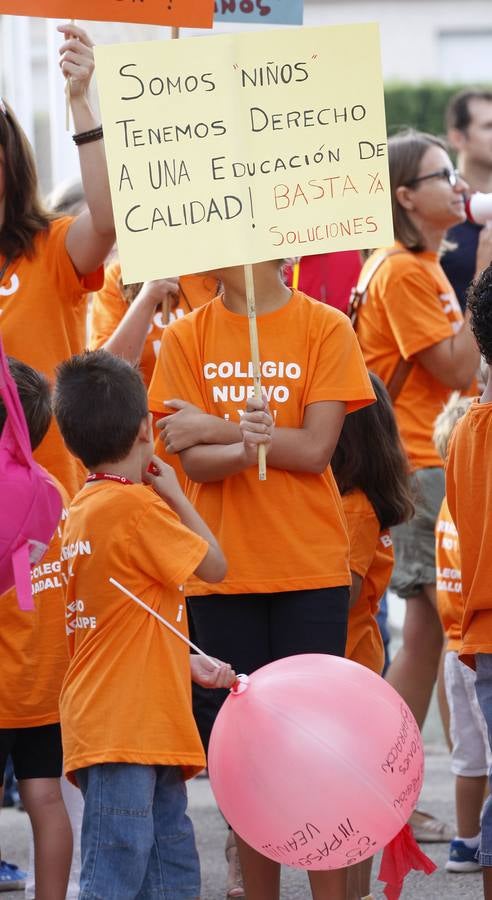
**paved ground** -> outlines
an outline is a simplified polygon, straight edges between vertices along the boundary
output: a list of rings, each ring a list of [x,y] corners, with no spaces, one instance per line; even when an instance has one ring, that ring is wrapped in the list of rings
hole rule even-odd
[[[226,864],[224,854],[226,831],[223,820],[216,808],[208,779],[197,778],[189,786],[189,809],[194,822],[202,867],[202,900],[225,900]],[[445,747],[436,703],[434,698],[425,726],[424,737],[426,748],[426,774],[420,807],[449,822],[454,821],[453,780],[449,770],[449,756]],[[402,900],[479,900],[483,897],[480,874],[455,875],[446,873],[444,867],[449,847],[444,844],[429,844],[422,847],[439,867],[430,878],[414,872],[408,877],[402,895]],[[0,842],[3,858],[25,868],[27,864],[28,819],[25,813],[8,809],[2,811],[0,817]],[[308,900],[307,876],[302,872],[285,869],[282,882],[282,900]],[[403,615],[403,603],[393,596],[390,607],[390,622],[392,634],[392,653],[396,652]],[[374,869],[373,893],[376,900],[384,900],[381,884],[376,881],[379,867],[377,859]],[[17,900],[24,895],[20,892],[6,892],[1,895],[6,900]]]
[[[223,821],[215,806],[208,779],[200,778],[191,783],[189,792],[190,798],[190,811],[195,824],[202,864],[203,887],[201,900],[225,900],[225,870],[224,847],[226,831]],[[417,873],[410,875],[402,894],[402,900],[469,900],[479,900],[482,896],[480,874],[452,875],[445,872],[443,867],[447,854],[447,845],[434,844],[423,848],[439,866],[438,872],[428,878]],[[421,806],[439,816],[451,821],[453,817],[453,791],[452,780],[449,774],[449,758],[442,745],[428,745],[426,777]],[[26,865],[28,824],[26,814],[14,810],[3,810],[0,817],[0,831],[3,857],[22,866]],[[282,900],[308,900],[309,895],[305,873],[290,870],[286,870],[283,877]],[[23,895],[19,892],[5,892],[2,896],[7,900],[16,900]],[[374,895],[379,900],[383,898],[381,887],[375,880]]]

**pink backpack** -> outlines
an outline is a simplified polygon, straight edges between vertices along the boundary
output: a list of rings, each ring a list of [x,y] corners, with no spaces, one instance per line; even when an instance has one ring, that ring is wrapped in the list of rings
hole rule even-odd
[[[0,438],[0,595],[15,585],[20,609],[27,610],[34,608],[31,585],[30,568],[42,558],[60,519],[62,508],[61,496],[46,472],[33,459],[27,425],[15,382],[10,373],[2,342],[0,337],[0,393],[7,412],[6,420]]]

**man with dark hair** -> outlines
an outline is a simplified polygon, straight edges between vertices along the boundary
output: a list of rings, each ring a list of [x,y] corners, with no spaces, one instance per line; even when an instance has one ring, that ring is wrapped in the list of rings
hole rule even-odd
[[[448,140],[457,155],[457,166],[460,174],[469,185],[471,192],[492,193],[492,91],[478,89],[462,90],[452,97],[446,110],[446,124]],[[483,270],[492,260],[492,224],[482,227],[468,220],[451,228],[446,237],[456,248],[446,252],[441,261],[444,269],[455,291],[462,309],[466,306],[466,291],[473,278]]]

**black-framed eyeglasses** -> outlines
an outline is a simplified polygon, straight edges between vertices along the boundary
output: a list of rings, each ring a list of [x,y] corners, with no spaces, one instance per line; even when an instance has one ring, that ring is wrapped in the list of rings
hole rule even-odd
[[[411,187],[418,183],[431,179],[440,179],[447,180],[451,187],[455,187],[461,177],[458,170],[445,167],[445,168],[429,174],[417,177],[406,183],[406,187]]]

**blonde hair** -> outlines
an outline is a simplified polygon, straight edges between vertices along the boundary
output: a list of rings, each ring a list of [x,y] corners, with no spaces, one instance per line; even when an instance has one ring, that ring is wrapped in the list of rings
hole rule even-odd
[[[466,412],[472,401],[472,397],[466,396],[462,396],[459,391],[454,391],[451,395],[443,410],[436,418],[434,425],[433,440],[437,451],[443,460],[446,458],[449,441],[455,426],[458,421]]]

